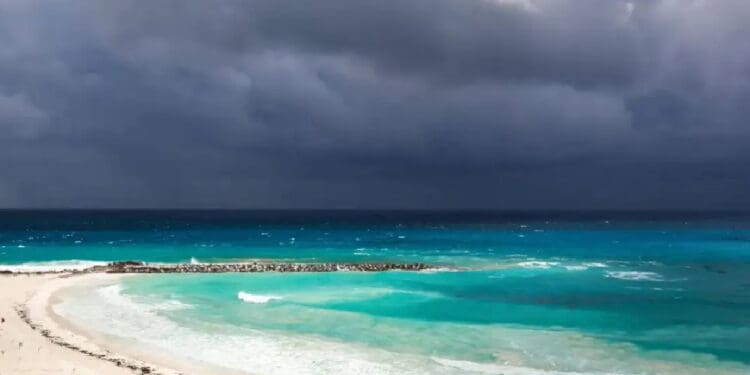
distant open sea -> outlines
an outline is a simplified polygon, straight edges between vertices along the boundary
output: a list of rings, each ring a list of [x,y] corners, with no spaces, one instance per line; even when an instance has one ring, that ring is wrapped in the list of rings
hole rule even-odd
[[[308,262],[423,262],[446,268],[430,272],[144,275],[77,291],[54,308],[61,314],[111,337],[181,358],[263,374],[750,374],[750,214],[711,212],[489,212],[365,211],[0,211],[0,269],[39,270],[87,266],[113,260],[140,260],[150,262],[236,262],[256,260]]]

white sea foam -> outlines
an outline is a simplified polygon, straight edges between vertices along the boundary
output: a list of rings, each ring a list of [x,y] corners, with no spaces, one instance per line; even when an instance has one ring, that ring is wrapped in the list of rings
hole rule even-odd
[[[600,262],[584,262],[586,263],[567,265],[566,264],[565,268],[570,271],[582,271],[587,270],[591,268],[604,268],[608,267],[608,265]]]
[[[573,332],[528,330],[494,326],[480,328],[497,339],[497,343],[505,348],[495,353],[495,362],[483,363],[452,358],[432,357],[402,352],[392,352],[358,344],[331,341],[315,336],[286,334],[253,330],[236,326],[211,325],[209,330],[199,324],[195,328],[177,323],[160,314],[156,304],[143,303],[140,297],[133,297],[123,294],[120,285],[100,287],[93,293],[82,293],[76,298],[67,298],[52,307],[55,311],[88,328],[138,342],[142,350],[153,350],[180,360],[193,360],[237,370],[271,375],[306,374],[417,375],[501,374],[508,375],[585,375],[664,374],[723,375],[744,373],[733,365],[725,365],[708,356],[701,367],[693,367],[674,360],[676,358],[693,358],[697,354],[689,352],[670,354],[671,361],[663,360],[653,361],[639,356],[635,346],[605,342]],[[474,328],[466,325],[467,335]],[[663,334],[675,334],[671,330]]]
[[[565,268],[570,271],[583,271],[588,269],[588,267],[584,265],[569,265],[565,266]]]
[[[586,262],[588,263],[583,263],[584,266],[591,268],[607,268],[608,266],[607,264],[599,262]]]
[[[245,302],[259,304],[263,304],[267,303],[272,300],[279,300],[283,298],[279,296],[269,295],[261,295],[253,294],[242,291],[237,293],[237,298]]]
[[[358,248],[353,252],[353,255],[369,256],[371,254],[365,251],[368,249],[364,248]]]
[[[201,264],[201,263],[197,258],[193,257],[191,257],[190,260],[190,264],[197,265],[197,264]]]
[[[96,292],[74,301],[68,299],[53,307],[55,311],[76,322],[84,322],[89,328],[124,338],[137,340],[146,348],[160,351],[172,357],[198,361],[236,370],[273,375],[302,374],[349,374],[356,373],[366,375],[406,374],[411,375],[442,374],[457,374],[455,369],[434,363],[423,357],[334,342],[306,336],[287,336],[236,327],[213,327],[213,331],[207,332],[179,325],[167,318],[158,314],[155,305],[140,303],[121,293],[122,289],[118,284],[99,288]]]
[[[489,364],[479,363],[461,360],[456,360],[437,357],[430,358],[437,363],[442,365],[460,370],[468,371],[476,373],[491,374],[506,374],[502,371],[508,366],[504,366],[493,364]]]
[[[657,291],[666,291],[681,292],[686,290],[683,288],[667,288],[655,287],[650,289]]]
[[[516,264],[519,266],[525,268],[550,269],[548,268],[554,267],[559,265],[559,262],[539,261],[523,261],[525,262],[520,262]]]
[[[30,262],[19,264],[10,265],[6,264],[0,265],[0,271],[23,272],[49,272],[72,271],[87,269],[88,268],[99,265],[106,265],[108,262],[85,260],[74,260],[49,261],[35,262]]]
[[[429,268],[419,271],[422,273],[430,273],[449,272],[460,272],[460,270],[456,268],[442,267],[431,267],[433,268]]]
[[[659,282],[664,281],[663,277],[659,274],[654,272],[636,271],[608,271],[605,276],[611,278],[632,281],[646,281]]]
[[[194,305],[187,304],[183,302],[176,300],[168,300],[156,303],[151,306],[154,311],[174,311],[192,309]]]
[[[623,375],[622,373],[586,372],[556,371],[552,370],[544,370],[532,368],[490,363],[482,363],[460,360],[456,360],[437,357],[432,357],[432,360],[444,366],[453,368],[467,374],[482,374],[505,375]]]
[[[130,299],[129,297],[122,295],[123,288],[119,283],[107,286],[96,289],[96,293],[108,301],[120,307],[125,307],[133,309],[138,309],[142,312],[152,314],[161,311],[171,311],[191,309],[194,306],[174,299],[163,300],[150,303],[137,303]]]

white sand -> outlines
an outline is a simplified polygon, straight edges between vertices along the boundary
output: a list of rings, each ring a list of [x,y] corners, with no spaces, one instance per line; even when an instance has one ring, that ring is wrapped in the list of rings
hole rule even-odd
[[[134,348],[124,347],[120,344],[107,340],[93,332],[89,332],[57,315],[52,310],[50,303],[65,296],[60,291],[71,286],[83,283],[97,283],[120,276],[105,274],[88,274],[69,277],[59,275],[0,275],[0,316],[6,320],[0,324],[0,375],[19,374],[83,374],[88,375],[113,374],[141,374],[141,366],[148,366],[152,371],[167,375],[184,373],[197,374],[227,374],[233,372],[192,363],[186,363],[161,356],[157,353],[140,353]],[[42,330],[48,330],[50,336],[54,336],[56,341],[62,341],[105,358],[97,358],[57,344],[42,334]],[[26,311],[32,323],[38,326],[34,329],[20,317],[16,309],[20,307]],[[115,365],[114,360],[120,360],[124,363],[139,367],[135,370]]]
[[[59,280],[57,275],[29,275],[7,276],[0,276],[0,316],[6,320],[0,326],[0,374],[90,374],[94,375],[105,374],[133,374],[133,370],[117,367],[115,364],[94,358],[54,344],[37,330],[33,330],[28,324],[21,319],[15,310],[16,306],[26,304],[36,292],[54,280]]]

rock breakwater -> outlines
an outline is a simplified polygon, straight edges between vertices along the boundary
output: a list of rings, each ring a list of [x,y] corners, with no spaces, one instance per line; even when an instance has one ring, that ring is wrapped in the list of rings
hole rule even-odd
[[[335,272],[339,271],[360,272],[377,272],[397,270],[408,271],[419,271],[433,269],[434,267],[421,263],[289,263],[261,262],[239,263],[212,263],[190,264],[150,264],[134,261],[114,262],[109,264],[104,271],[110,273],[242,273],[265,272]]]

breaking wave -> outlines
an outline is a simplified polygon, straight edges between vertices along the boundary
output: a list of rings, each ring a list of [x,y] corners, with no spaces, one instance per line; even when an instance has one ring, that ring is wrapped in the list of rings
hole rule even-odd
[[[548,269],[552,267],[558,266],[560,264],[559,262],[539,261],[523,261],[525,262],[520,262],[517,264],[519,267],[528,268],[533,268]]]
[[[647,281],[658,282],[665,281],[663,277],[659,274],[655,272],[639,271],[606,271],[606,277],[611,278],[630,281]]]
[[[482,375],[487,374],[520,375],[616,375],[653,374],[653,368],[659,368],[659,374],[729,375],[742,373],[735,370],[736,366],[723,366],[706,356],[707,369],[693,367],[674,361],[653,361],[639,357],[634,346],[606,343],[574,332],[546,331],[492,327],[481,328],[513,347],[498,351],[494,361],[482,362],[464,359],[442,357],[439,353],[424,355],[416,353],[390,351],[364,345],[328,340],[314,336],[263,331],[234,325],[210,325],[210,331],[203,324],[191,325],[192,320],[178,322],[159,312],[158,304],[144,303],[141,298],[122,293],[123,289],[119,284],[96,288],[93,293],[83,293],[77,298],[68,298],[53,306],[54,310],[75,322],[85,322],[85,327],[120,337],[135,340],[145,348],[178,359],[190,360],[229,369],[274,375],[366,374],[371,375]],[[680,351],[669,358],[695,357],[695,353]],[[581,364],[577,358],[584,356],[592,365]],[[551,365],[549,360],[562,361]],[[538,361],[535,357],[550,359]]]
[[[239,291],[237,295],[238,299],[248,303],[263,304],[267,303],[272,300],[279,300],[283,298],[279,296],[267,295],[259,295],[248,293],[243,291]]]

